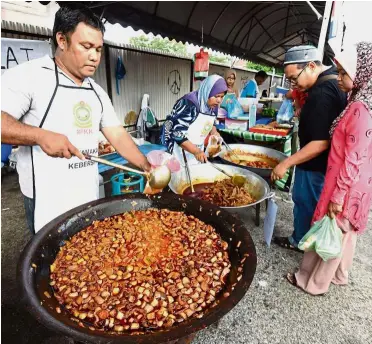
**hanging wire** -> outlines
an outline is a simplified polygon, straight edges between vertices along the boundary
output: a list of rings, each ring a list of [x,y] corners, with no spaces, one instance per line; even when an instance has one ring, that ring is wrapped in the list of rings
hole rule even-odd
[[[204,21],[202,21],[202,45],[203,47],[204,39]]]

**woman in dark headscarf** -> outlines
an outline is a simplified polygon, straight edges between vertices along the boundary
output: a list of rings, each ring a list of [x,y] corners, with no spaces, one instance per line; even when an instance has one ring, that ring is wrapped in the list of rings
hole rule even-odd
[[[346,285],[348,281],[348,273],[352,264],[357,236],[367,228],[368,215],[372,204],[372,43],[361,42],[357,45],[357,49],[347,49],[335,57],[339,73],[338,83],[341,90],[350,93],[347,107],[335,120],[330,130],[331,146],[323,190],[313,217],[313,222],[320,220],[327,215],[336,219],[337,223],[343,234],[342,249],[341,257],[324,261],[314,252],[306,252],[298,272],[294,274],[287,274],[287,280],[310,294],[317,295],[326,293],[331,283],[338,285]]]
[[[185,151],[188,163],[193,164],[208,161],[204,152],[204,141],[208,134],[215,135],[219,135],[214,125],[215,119],[217,115],[218,109],[227,90],[227,86],[225,80],[221,77],[217,75],[211,75],[202,82],[199,89],[186,95],[177,101],[173,108],[172,112],[167,118],[164,124],[162,134],[162,144],[166,146],[168,152],[173,154],[182,164],[184,160],[182,153],[182,149]]]

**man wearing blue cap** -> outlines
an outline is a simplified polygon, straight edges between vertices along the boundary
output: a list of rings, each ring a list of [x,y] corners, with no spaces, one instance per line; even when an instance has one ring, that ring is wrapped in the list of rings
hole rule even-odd
[[[291,88],[308,92],[308,97],[302,109],[299,125],[300,150],[279,164],[272,172],[272,180],[280,180],[289,168],[296,166],[295,180],[293,190],[294,212],[294,231],[290,237],[275,237],[273,241],[282,247],[297,250],[298,243],[309,230],[314,212],[322,190],[326,171],[329,148],[329,130],[334,119],[342,112],[346,105],[346,94],[338,88],[337,79],[337,69],[333,67],[328,67],[322,64],[317,49],[311,46],[298,46],[288,50],[285,56],[284,65],[284,70],[286,77],[291,84]]]

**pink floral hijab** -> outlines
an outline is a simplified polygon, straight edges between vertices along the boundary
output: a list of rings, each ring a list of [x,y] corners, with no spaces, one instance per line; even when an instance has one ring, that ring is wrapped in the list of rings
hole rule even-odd
[[[356,73],[353,85],[353,90],[352,90],[348,100],[348,104],[344,111],[335,119],[331,127],[330,132],[330,136],[332,137],[334,131],[340,121],[346,113],[351,104],[358,101],[363,103],[372,115],[372,42],[361,42],[357,44],[357,60]]]

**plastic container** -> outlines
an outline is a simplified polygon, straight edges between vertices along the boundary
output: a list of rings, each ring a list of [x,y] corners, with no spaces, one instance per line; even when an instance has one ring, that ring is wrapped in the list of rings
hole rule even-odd
[[[246,131],[248,127],[248,120],[244,120],[230,119],[226,118],[225,123],[225,129],[232,130],[241,130]]]
[[[145,182],[143,176],[132,172],[125,172],[112,176],[110,180],[112,184],[112,196],[131,193],[136,193],[140,192],[141,194],[144,190]]]
[[[9,155],[11,154],[12,150],[12,145],[6,144],[1,144],[1,162],[6,163],[7,163],[9,159]]]
[[[276,93],[279,94],[285,95],[289,90],[289,89],[283,87],[277,86],[276,89]]]
[[[250,108],[249,115],[249,128],[251,128],[255,126],[256,124],[256,120],[257,106],[254,104],[252,104]]]

